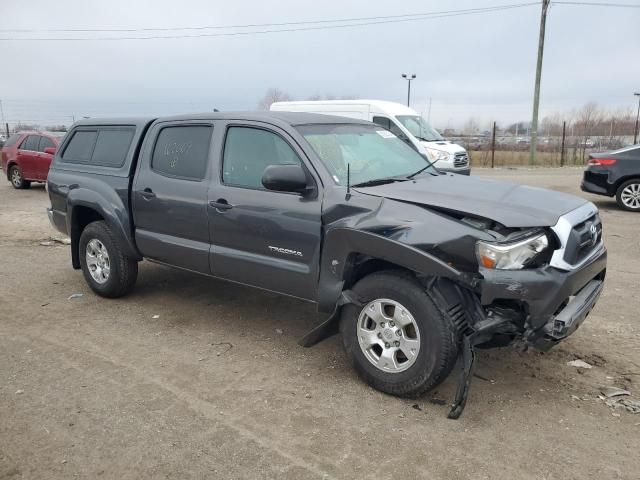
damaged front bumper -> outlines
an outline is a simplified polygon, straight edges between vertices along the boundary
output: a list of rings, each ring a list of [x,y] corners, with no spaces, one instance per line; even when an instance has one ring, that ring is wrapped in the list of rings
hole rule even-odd
[[[511,324],[526,343],[541,350],[547,350],[574,332],[588,315],[596,303],[603,289],[607,256],[606,248],[602,246],[591,258],[577,269],[567,271],[549,266],[537,269],[512,271],[481,269],[480,302],[489,315],[500,317],[511,313],[512,319]]]

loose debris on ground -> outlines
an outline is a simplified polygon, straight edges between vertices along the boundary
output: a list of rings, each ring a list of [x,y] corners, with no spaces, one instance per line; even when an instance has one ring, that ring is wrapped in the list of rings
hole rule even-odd
[[[66,237],[50,237],[46,240],[40,241],[39,244],[41,246],[47,246],[66,245],[70,245],[71,243],[70,238]]]
[[[608,406],[613,409],[624,408],[629,412],[635,414],[640,413],[640,400],[637,400],[626,398],[632,394],[628,391],[617,387],[605,387],[601,389],[601,395],[598,397]]]
[[[567,365],[572,366],[576,368],[590,369],[594,366],[582,360],[577,359],[579,360],[575,360],[567,362]]]

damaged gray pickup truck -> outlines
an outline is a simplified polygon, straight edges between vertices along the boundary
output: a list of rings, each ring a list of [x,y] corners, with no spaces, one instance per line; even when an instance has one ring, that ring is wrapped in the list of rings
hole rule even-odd
[[[369,122],[315,114],[273,112],[265,113],[215,113],[164,118],[82,120],[73,126],[57,152],[48,177],[51,223],[71,238],[71,261],[98,295],[114,298],[128,293],[135,284],[139,260],[148,260],[314,302],[327,317],[300,341],[307,347],[335,333],[341,333],[345,351],[360,376],[374,388],[394,395],[415,396],[435,387],[449,375],[459,358],[460,379],[449,416],[456,419],[464,408],[473,371],[475,347],[503,346],[515,342],[545,350],[572,334],[590,312],[602,291],[606,268],[606,254],[597,207],[581,198],[548,190],[439,172],[430,163],[389,131]]]

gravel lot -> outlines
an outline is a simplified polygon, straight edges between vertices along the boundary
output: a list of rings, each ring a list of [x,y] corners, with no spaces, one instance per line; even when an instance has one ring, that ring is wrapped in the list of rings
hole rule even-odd
[[[46,246],[40,244],[56,234],[46,219],[47,194],[41,185],[21,192],[0,181],[0,479],[75,478],[214,478],[283,479],[326,478],[569,479],[586,477],[637,479],[640,471],[640,416],[606,406],[598,397],[601,386],[623,386],[640,399],[640,215],[619,210],[610,198],[587,196],[600,207],[610,256],[605,292],[592,314],[574,336],[547,354],[510,348],[482,351],[466,411],[458,422],[446,419],[447,407],[438,400],[452,400],[456,384],[452,379],[417,402],[386,396],[362,384],[347,365],[337,336],[307,350],[295,343],[319,318],[312,305],[144,262],[141,266],[136,291],[125,299],[107,300],[91,294],[80,273],[71,269],[69,247],[58,243]],[[478,174],[579,194],[580,169],[474,171]],[[581,371],[566,363],[579,358],[595,366]]]

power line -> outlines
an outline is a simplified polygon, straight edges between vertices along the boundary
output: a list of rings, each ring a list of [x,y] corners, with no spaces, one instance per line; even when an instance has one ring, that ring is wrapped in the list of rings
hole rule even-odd
[[[207,33],[154,36],[133,36],[85,37],[30,37],[0,38],[0,41],[65,41],[130,40],[172,39],[189,38],[243,36],[249,35],[320,30],[355,27],[404,22],[429,20],[439,18],[489,13],[537,5],[538,1],[525,3],[443,12],[438,12],[402,15],[400,19],[396,16],[380,17],[362,17],[363,19],[370,18],[385,18],[385,20],[350,23],[339,25],[326,25],[295,28],[266,30],[258,30],[242,32]],[[331,21],[325,20],[310,22],[300,22],[299,24],[309,24],[329,22],[349,22],[354,20],[344,19]],[[248,26],[237,27],[201,27],[204,28],[243,28]],[[264,24],[268,26],[277,24]],[[291,25],[297,22],[290,22]]]
[[[455,13],[473,13],[507,7],[518,7],[536,4],[538,2],[528,2],[530,3],[499,5],[464,9],[417,13],[366,17],[360,17],[336,19],[330,19],[274,23],[268,23],[216,26],[165,27],[117,29],[108,28],[100,29],[0,29],[0,32],[22,33],[45,32],[64,32],[68,33],[75,32],[87,33],[88,32],[129,32],[152,31],[169,31],[192,30],[223,29],[251,28],[314,24],[351,22],[412,17],[419,17]]]

